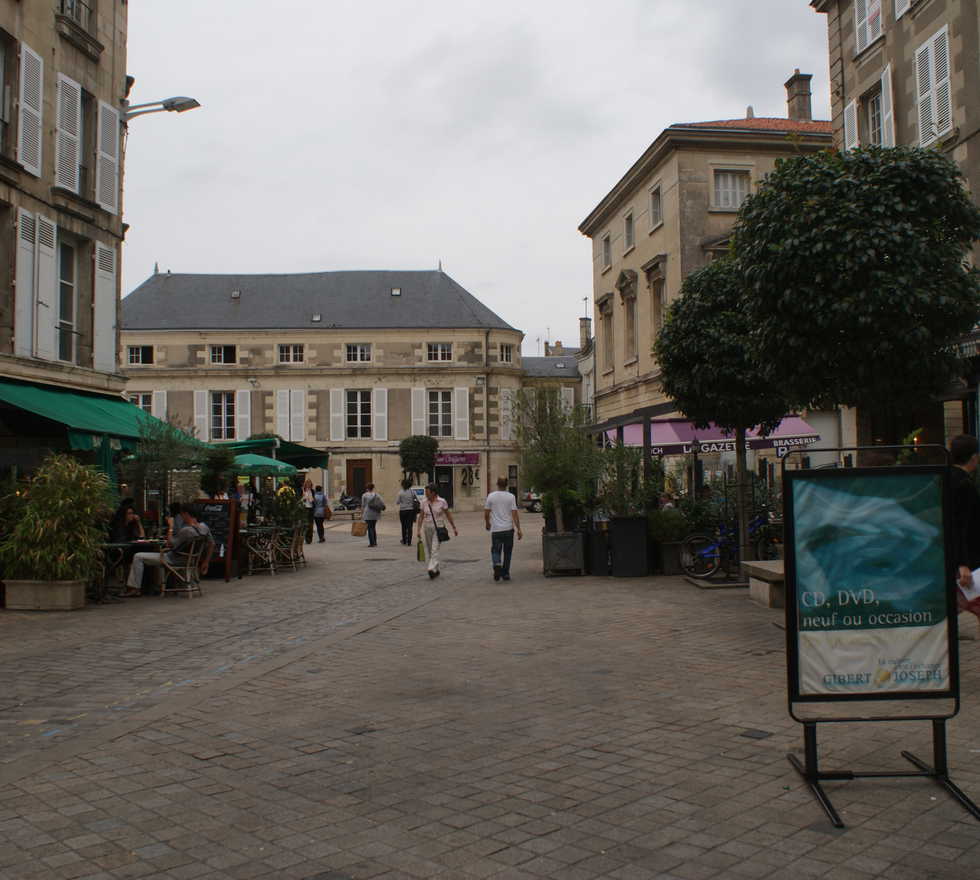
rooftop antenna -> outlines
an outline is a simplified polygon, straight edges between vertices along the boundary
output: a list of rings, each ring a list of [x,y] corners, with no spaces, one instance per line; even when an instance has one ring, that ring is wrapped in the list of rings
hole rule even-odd
[[[537,347],[537,353],[539,357],[541,353],[541,338],[539,335],[536,339]]]
[[[154,264],[154,268],[153,273],[154,275],[159,274],[159,265],[157,260]]]
[[[582,299],[585,304],[584,309],[584,313],[583,317],[588,318],[590,317],[588,313],[588,307],[589,297],[585,295]]]
[[[438,265],[438,270],[440,273],[443,272],[442,262],[439,258]]]

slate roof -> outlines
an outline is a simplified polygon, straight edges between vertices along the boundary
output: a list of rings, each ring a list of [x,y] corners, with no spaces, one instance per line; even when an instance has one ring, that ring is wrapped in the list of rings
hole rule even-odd
[[[122,330],[150,330],[359,328],[363,329],[438,328],[514,329],[451,278],[439,270],[413,271],[364,270],[293,274],[203,274],[159,273],[151,276],[122,300]],[[391,288],[400,288],[401,296],[392,296]],[[321,314],[320,322],[312,321],[313,314]],[[239,298],[233,298],[232,291],[240,291]]]
[[[832,123],[828,121],[814,120],[801,120],[778,117],[754,117],[748,118],[682,123],[675,123],[669,128],[731,129],[776,132],[790,132],[824,134],[832,134]]]
[[[566,356],[532,357],[522,357],[522,372],[529,377],[564,378],[580,379],[577,362],[574,356]]]

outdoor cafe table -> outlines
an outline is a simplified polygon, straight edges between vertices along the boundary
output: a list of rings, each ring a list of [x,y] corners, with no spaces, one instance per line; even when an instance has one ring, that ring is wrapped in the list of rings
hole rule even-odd
[[[131,561],[133,555],[137,552],[157,552],[161,549],[162,541],[155,539],[143,539],[138,541],[124,542],[106,542],[102,544],[104,556],[102,576],[96,587],[94,598],[96,602],[104,602],[109,600],[109,582],[114,572],[125,569],[127,563]]]
[[[279,529],[275,526],[250,525],[239,530],[239,536],[237,560],[238,578],[242,578],[247,567],[249,575],[255,570],[267,570],[271,573],[275,573],[275,543]]]

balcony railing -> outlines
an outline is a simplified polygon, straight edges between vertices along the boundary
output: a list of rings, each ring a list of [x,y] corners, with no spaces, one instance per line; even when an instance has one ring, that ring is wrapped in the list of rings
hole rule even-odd
[[[93,12],[91,7],[82,0],[57,0],[57,6],[58,12],[72,20],[88,33],[92,32],[92,27]]]

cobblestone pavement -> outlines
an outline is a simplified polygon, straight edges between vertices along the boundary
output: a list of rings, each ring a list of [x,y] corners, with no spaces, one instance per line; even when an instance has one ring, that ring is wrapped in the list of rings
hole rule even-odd
[[[319,878],[491,878],[560,880],[666,878],[975,878],[980,875],[980,825],[928,779],[863,779],[825,785],[849,827],[834,830],[784,758],[801,747],[801,727],[786,715],[782,614],[752,605],[744,590],[699,591],[680,579],[545,578],[540,575],[539,517],[528,516],[511,583],[492,581],[481,517],[462,515],[461,538],[449,544],[442,577],[430,581],[387,517],[376,550],[338,523],[301,572],[207,583],[204,599],[146,598],[64,614],[0,613],[0,879],[38,878]],[[902,769],[901,749],[931,755],[928,726],[920,722],[822,727],[821,755],[825,768]],[[964,706],[950,726],[951,775],[966,792],[980,801],[980,642],[961,642]]]

